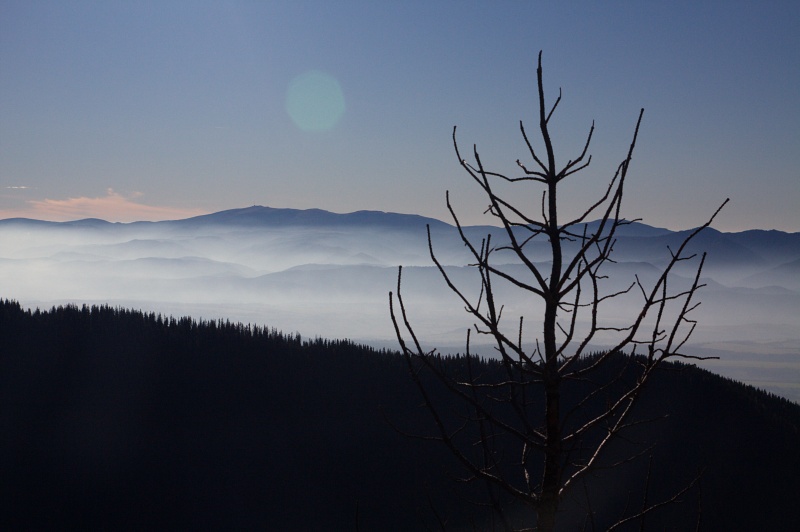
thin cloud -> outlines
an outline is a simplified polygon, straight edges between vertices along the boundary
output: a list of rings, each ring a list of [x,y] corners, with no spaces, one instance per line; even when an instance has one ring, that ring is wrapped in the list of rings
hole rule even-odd
[[[127,197],[116,192],[112,189],[108,189],[106,197],[81,197],[59,200],[49,199],[28,201],[28,208],[12,213],[13,217],[24,217],[52,221],[66,221],[89,218],[98,218],[113,222],[154,221],[185,218],[207,213],[199,209],[186,209],[170,207],[148,205],[133,200],[142,196],[142,193],[135,193]],[[7,217],[1,215],[8,214],[0,212],[0,216]]]
[[[27,189],[30,187],[26,186],[8,186],[4,187],[7,189],[18,190]]]

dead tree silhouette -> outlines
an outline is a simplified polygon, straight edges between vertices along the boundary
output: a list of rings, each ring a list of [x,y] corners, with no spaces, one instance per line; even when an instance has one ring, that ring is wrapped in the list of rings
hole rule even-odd
[[[460,165],[485,194],[489,212],[499,223],[503,237],[498,243],[489,234],[478,243],[469,239],[447,195],[447,208],[480,276],[480,295],[472,296],[456,283],[436,255],[428,227],[429,254],[448,287],[459,298],[475,325],[467,333],[462,372],[455,374],[447,370],[436,350],[426,350],[413,329],[408,307],[401,294],[402,266],[398,274],[396,295],[390,293],[390,313],[403,354],[437,428],[434,438],[446,445],[470,477],[466,480],[484,481],[488,490],[486,505],[494,509],[498,526],[511,530],[514,526],[502,500],[511,500],[528,511],[526,527],[548,532],[556,527],[559,506],[569,492],[577,490],[590,472],[615,465],[602,462],[613,441],[641,421],[631,414],[653,372],[665,361],[695,358],[682,350],[697,324],[691,317],[706,255],[689,253],[689,243],[714,220],[727,199],[705,223],[690,233],[670,255],[655,283],[648,287],[636,275],[625,290],[604,292],[607,268],[612,264],[617,231],[630,222],[621,217],[623,193],[644,111],[640,111],[626,157],[616,168],[603,194],[575,218],[561,222],[559,188],[563,181],[588,167],[592,157],[587,155],[594,131],[593,122],[579,155],[558,167],[549,122],[561,100],[561,91],[549,110],[546,105],[540,51],[537,69],[539,139],[543,148],[535,147],[521,121],[520,128],[531,162],[516,161],[520,172],[514,176],[488,170],[474,147],[470,163],[462,155],[453,128],[453,143]],[[539,328],[530,339],[530,315],[505,318],[497,287],[507,283],[543,304],[544,312],[533,319]],[[470,412],[460,424],[452,425],[436,405],[422,372],[430,372],[445,389],[459,398]],[[472,370],[477,356],[470,352],[471,333],[490,338],[501,368],[495,375],[477,374]],[[497,182],[520,187],[542,186],[540,216],[530,215],[531,207],[514,204],[523,194],[508,199],[495,190]],[[603,322],[603,308],[612,300],[638,294],[637,312],[626,325]],[[658,503],[645,500],[633,514],[620,517],[616,527],[640,518],[683,495],[695,480],[688,480],[685,487]],[[676,289],[669,282],[678,266],[694,260],[692,282]],[[532,242],[549,242],[549,260],[535,262],[529,252]],[[600,335],[614,335],[613,346],[589,357],[593,342]],[[524,274],[495,259],[497,252],[511,253]],[[579,398],[566,400],[565,395],[580,389]],[[622,361],[621,369],[607,376],[610,367]],[[465,441],[470,429],[478,441]]]

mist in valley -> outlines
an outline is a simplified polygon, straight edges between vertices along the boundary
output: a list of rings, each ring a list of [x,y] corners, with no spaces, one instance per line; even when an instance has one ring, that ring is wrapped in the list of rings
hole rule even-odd
[[[18,300],[24,307],[44,309],[63,304],[107,304],[169,315],[259,324],[308,337],[346,338],[380,347],[398,347],[389,315],[388,293],[396,290],[398,266],[403,265],[402,290],[416,332],[426,345],[447,352],[461,352],[471,322],[458,297],[449,290],[429,256],[426,226],[430,226],[435,255],[455,284],[476,300],[480,284],[477,272],[468,266],[470,257],[453,226],[417,216],[365,211],[343,215],[316,210],[303,211],[253,207],[182,220],[163,222],[110,223],[98,220],[57,223],[17,219],[0,220],[0,297]],[[800,402],[800,234],[763,231],[724,234],[709,228],[692,243],[695,252],[709,251],[702,278],[706,285],[699,293],[700,307],[691,314],[699,322],[686,350],[690,354],[722,357],[702,364],[708,368]],[[638,278],[646,288],[651,287],[684,234],[633,223],[620,229],[614,257],[600,288],[605,294],[624,290]],[[523,341],[534,349],[543,306],[517,288],[505,283],[496,285],[498,302],[503,304],[508,328],[515,330],[524,315]],[[636,286],[631,292],[602,304],[600,319],[609,327],[624,327],[638,311],[641,297]],[[494,242],[503,242],[502,231],[495,227],[469,227],[464,230],[477,245],[490,232]],[[496,261],[521,280],[531,276],[515,259],[497,252]],[[691,284],[695,272],[689,267],[678,269],[669,286],[676,291]],[[527,246],[533,262],[547,262],[549,246],[544,238]],[[472,334],[472,350],[491,356],[493,350],[484,337]],[[595,348],[613,344],[619,333],[609,331],[593,339]],[[578,316],[578,330],[586,326],[587,313]]]

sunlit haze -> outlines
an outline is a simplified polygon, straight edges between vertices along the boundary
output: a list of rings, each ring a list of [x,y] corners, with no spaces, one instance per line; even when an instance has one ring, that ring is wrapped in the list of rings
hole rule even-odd
[[[0,8],[0,218],[25,217],[48,220],[95,218],[116,221],[175,219],[254,204],[348,212],[366,209],[420,214],[447,220],[444,195],[448,189],[465,223],[486,223],[484,201],[459,168],[450,142],[453,125],[466,150],[476,143],[486,165],[509,172],[526,151],[518,129],[519,119],[535,128],[535,58],[542,49],[547,97],[564,96],[552,122],[558,154],[564,161],[579,152],[592,120],[596,122],[592,166],[563,189],[567,208],[581,209],[603,186],[626,151],[640,107],[646,110],[627,189],[624,214],[655,226],[681,229],[698,225],[728,196],[731,201],[714,226],[729,231],[758,228],[800,231],[800,104],[796,95],[800,80],[800,4],[795,1],[619,3],[575,2],[84,2],[7,1]],[[537,204],[539,191],[530,191],[531,205]]]

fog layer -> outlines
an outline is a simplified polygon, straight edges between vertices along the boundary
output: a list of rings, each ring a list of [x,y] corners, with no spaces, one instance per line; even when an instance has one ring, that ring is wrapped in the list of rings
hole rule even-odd
[[[478,296],[479,280],[454,227],[423,217],[362,211],[344,216],[317,210],[302,211],[253,207],[182,220],[166,222],[109,223],[99,220],[56,223],[17,219],[0,220],[0,297],[14,299],[32,309],[67,303],[105,303],[173,315],[254,323],[308,336],[345,337],[379,346],[396,347],[388,307],[388,292],[396,289],[398,265],[403,265],[403,292],[414,327],[426,344],[448,353],[463,350],[465,331],[471,324],[460,300],[447,288],[429,255],[425,225],[430,225],[434,251],[455,282],[469,295]],[[800,234],[765,230],[723,234],[710,228],[697,239],[693,249],[709,253],[702,277],[707,286],[698,295],[703,304],[692,314],[699,322],[688,351],[695,354],[720,355],[722,360],[703,364],[708,368],[800,401]],[[637,224],[624,227],[615,249],[616,264],[609,265],[602,289],[608,294],[626,287],[638,276],[646,286],[655,280],[684,234]],[[537,300],[509,285],[498,284],[495,289],[510,326],[517,326],[520,314],[525,316],[525,341],[535,346],[542,310]],[[600,308],[605,325],[622,326],[637,310],[638,295],[631,293]],[[491,231],[495,242],[503,242],[500,230],[490,227],[470,227],[465,230],[477,242]],[[543,239],[529,245],[532,260],[546,263],[548,243]],[[524,279],[526,270],[512,259],[496,254],[507,269]],[[677,288],[690,282],[692,271],[683,268],[670,286]],[[472,339],[479,351],[492,354],[483,336]],[[613,342],[613,333],[594,339],[598,347]]]

